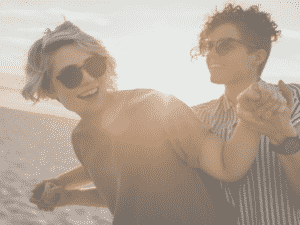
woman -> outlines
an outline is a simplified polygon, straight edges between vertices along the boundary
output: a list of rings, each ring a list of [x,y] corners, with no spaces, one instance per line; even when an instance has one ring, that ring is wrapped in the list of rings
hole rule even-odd
[[[45,182],[37,187],[31,200],[42,209],[53,210],[59,206],[77,204],[101,207],[108,207],[114,217],[114,224],[216,224],[217,216],[214,212],[214,207],[200,177],[194,168],[199,168],[218,180],[234,181],[240,179],[251,165],[256,154],[257,144],[261,134],[262,126],[251,127],[249,122],[241,118],[231,139],[226,143],[204,126],[188,106],[173,96],[166,96],[158,91],[147,89],[140,89],[121,91],[115,90],[115,62],[101,43],[85,33],[67,20],[52,32],[48,30],[45,37],[35,42],[29,52],[26,70],[29,80],[22,93],[25,98],[36,102],[41,98],[57,99],[68,109],[78,114],[82,119],[73,132],[72,141],[75,153],[81,163],[82,167],[63,175],[44,186]],[[60,186],[72,188],[85,185],[93,181],[96,188],[83,191],[76,190],[64,192],[60,189],[52,189]],[[265,104],[267,99],[259,99],[259,95],[249,87],[241,96]],[[284,103],[268,99],[274,104],[273,113]],[[63,194],[58,202],[53,200],[57,193]],[[37,193],[46,187],[49,195]],[[240,105],[240,111],[242,114],[244,106]]]

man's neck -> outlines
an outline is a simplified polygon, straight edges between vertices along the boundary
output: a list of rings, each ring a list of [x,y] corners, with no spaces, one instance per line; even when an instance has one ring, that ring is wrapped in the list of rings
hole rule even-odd
[[[260,81],[261,79],[259,78],[258,80],[254,80],[250,82],[244,84],[232,85],[225,85],[225,95],[228,100],[234,105],[234,108],[237,104],[237,96],[252,84]]]

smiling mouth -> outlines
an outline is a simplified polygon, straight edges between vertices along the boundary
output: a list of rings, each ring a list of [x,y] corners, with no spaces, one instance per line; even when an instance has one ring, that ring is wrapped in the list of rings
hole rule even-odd
[[[80,95],[78,95],[78,98],[82,99],[86,99],[91,98],[98,94],[99,92],[99,88],[94,88],[94,89],[87,91]]]

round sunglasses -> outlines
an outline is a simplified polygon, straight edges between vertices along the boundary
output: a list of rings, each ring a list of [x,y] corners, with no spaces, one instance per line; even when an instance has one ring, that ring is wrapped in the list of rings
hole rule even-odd
[[[204,50],[206,54],[207,55],[215,46],[216,52],[219,56],[223,56],[227,54],[231,51],[235,49],[234,43],[239,43],[247,47],[247,46],[251,47],[255,47],[255,45],[246,43],[244,41],[233,39],[235,38],[223,38],[217,41],[206,41],[204,42],[202,47]]]
[[[82,66],[74,65],[70,65],[62,69],[56,79],[62,83],[65,87],[69,89],[73,89],[77,87],[82,83],[83,77],[82,69],[83,69],[91,76],[95,78],[98,78],[103,75],[106,71],[106,57],[101,56],[96,54],[93,54],[92,56],[85,60],[83,65]]]

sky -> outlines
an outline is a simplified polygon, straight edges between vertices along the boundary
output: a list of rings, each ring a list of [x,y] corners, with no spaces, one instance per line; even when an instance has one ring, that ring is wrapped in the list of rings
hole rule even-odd
[[[197,36],[200,32],[206,15],[211,13],[216,9],[221,10],[226,2],[219,0],[204,1],[200,0],[172,0],[167,1],[155,0],[109,0],[85,1],[71,0],[67,1],[45,0],[36,1],[0,0],[0,86],[5,87],[6,91],[0,90],[0,105],[11,108],[77,118],[78,116],[64,109],[61,104],[55,101],[43,101],[34,106],[21,98],[20,91],[25,83],[24,68],[28,51],[30,47],[35,41],[43,36],[43,32],[48,28],[52,30],[64,21],[62,15],[87,33],[102,41],[108,50],[115,58],[117,63],[118,85],[120,90],[140,88],[148,88],[155,89],[164,93],[172,94],[190,106],[197,105],[220,97],[224,91],[224,86],[210,83],[210,75],[203,57],[191,62],[190,51],[197,43]],[[239,4],[243,7],[248,7],[255,4],[260,4],[260,10],[270,13],[272,18],[278,25],[278,29],[282,31],[282,38],[273,46],[270,57],[262,76],[264,80],[270,83],[276,83],[281,79],[288,83],[299,82],[300,60],[300,1],[281,1],[277,0],[251,1],[226,1]]]

